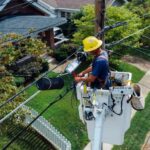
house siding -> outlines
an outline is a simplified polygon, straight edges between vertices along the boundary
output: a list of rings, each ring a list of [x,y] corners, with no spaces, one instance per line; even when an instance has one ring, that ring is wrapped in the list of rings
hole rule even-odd
[[[23,0],[14,0],[8,3],[8,4],[3,10],[0,14],[0,17],[7,17],[13,15],[44,15],[42,16],[46,15],[46,14],[42,12],[36,8],[35,8],[32,6],[30,6],[32,5],[27,3]],[[27,4],[22,5],[20,4],[25,3]]]

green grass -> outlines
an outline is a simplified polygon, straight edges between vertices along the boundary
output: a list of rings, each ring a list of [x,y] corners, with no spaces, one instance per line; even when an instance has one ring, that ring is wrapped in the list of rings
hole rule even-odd
[[[139,112],[138,111],[132,120],[130,129],[128,130],[125,136],[125,140],[123,145],[121,146],[114,146],[113,150],[140,150],[142,145],[143,145],[144,141],[146,137],[146,135],[150,130],[150,118],[149,120],[150,112],[150,94],[149,94],[146,99],[146,103],[145,108],[143,111]]]
[[[37,132],[30,129],[28,129],[7,148],[9,150],[34,150],[32,149],[41,150],[50,149],[52,147],[52,150],[54,150],[54,149],[49,142],[47,141],[37,133]],[[16,135],[25,128],[23,126],[14,124],[9,122],[7,125],[7,127],[5,123],[1,126],[0,143],[0,149],[1,149]]]
[[[73,150],[82,150],[84,147],[88,142],[87,134],[85,126],[82,123],[79,119],[78,108],[78,102],[72,94],[73,91],[71,91],[60,101],[48,109],[43,115],[49,122],[53,125],[70,141],[71,141],[72,147]],[[41,112],[49,103],[55,99],[55,97],[62,93],[64,89],[72,82],[72,79],[68,77],[66,77],[65,80],[65,88],[61,89],[62,90],[53,90],[43,91],[39,94],[33,99],[27,105],[35,109],[36,111]],[[29,90],[29,94],[30,96],[32,92],[35,91],[35,87],[34,87]],[[48,75],[51,76],[51,74]]]
[[[78,110],[78,101],[77,103],[75,99],[72,99],[72,105],[71,102],[71,97],[72,93],[70,92],[64,97],[62,101],[59,102],[47,110],[43,115],[46,119],[58,129],[70,142],[71,140],[72,148],[74,150],[82,150],[87,143],[88,143],[87,134],[85,127],[79,119]],[[27,105],[33,108],[37,111],[40,112],[51,102],[53,98],[60,94],[63,90],[64,89],[60,90],[55,90],[43,91],[39,94],[31,101]],[[133,72],[133,82],[137,82],[143,77],[144,73],[145,72],[141,71],[135,67],[122,62],[121,62],[117,70]],[[28,91],[30,95],[38,89],[34,88],[36,87],[31,87]],[[70,79],[67,77],[65,81],[69,82],[70,83],[72,79]],[[56,74],[50,73],[49,76],[56,76]],[[72,106],[73,104],[73,108]]]
[[[118,70],[116,71],[120,71],[131,72],[132,74],[132,82],[136,83],[140,81],[140,79],[144,76],[145,72],[141,70],[136,67],[134,67],[134,66],[127,63],[119,60],[116,60],[112,62],[115,64],[112,65],[114,69]]]

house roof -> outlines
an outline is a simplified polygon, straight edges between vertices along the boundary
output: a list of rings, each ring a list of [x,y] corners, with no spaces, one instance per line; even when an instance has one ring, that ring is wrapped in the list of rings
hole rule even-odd
[[[0,3],[0,5],[4,5],[3,4],[5,0],[1,0]]]
[[[8,2],[9,4],[10,0],[0,0],[0,11],[2,11],[5,7],[7,4]]]
[[[96,0],[43,0],[43,2],[47,3],[47,4],[52,6],[56,8],[64,8],[75,9],[79,9],[83,6],[87,4],[94,4],[94,1]]]
[[[38,33],[46,30],[63,24],[67,22],[68,21],[64,18],[52,18],[48,16],[13,16],[15,17],[8,18],[0,22],[0,32],[4,33],[2,34],[13,33],[21,34],[25,36],[26,35],[28,36],[30,31],[32,30],[34,35]],[[31,35],[32,37],[32,34]]]

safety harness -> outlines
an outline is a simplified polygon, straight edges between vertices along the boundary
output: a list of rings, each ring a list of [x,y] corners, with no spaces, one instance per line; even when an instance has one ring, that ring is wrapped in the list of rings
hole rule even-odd
[[[105,80],[103,80],[97,77],[97,79],[99,82],[101,86],[101,88],[105,88],[108,80],[110,76],[110,69],[108,67],[109,73],[109,74]],[[107,60],[108,63],[108,58],[106,56],[102,55],[102,53],[97,57],[100,58]]]

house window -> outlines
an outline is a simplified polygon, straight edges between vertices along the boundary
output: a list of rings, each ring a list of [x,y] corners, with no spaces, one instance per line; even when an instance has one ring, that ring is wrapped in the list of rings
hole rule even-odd
[[[61,12],[61,17],[65,17],[65,12]]]
[[[67,12],[67,18],[70,18],[71,17],[71,13],[69,12]]]

